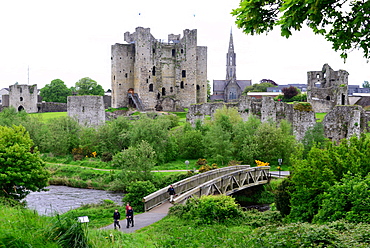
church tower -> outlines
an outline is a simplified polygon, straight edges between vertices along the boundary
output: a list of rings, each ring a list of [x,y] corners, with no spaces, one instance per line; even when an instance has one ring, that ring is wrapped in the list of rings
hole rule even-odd
[[[236,81],[236,55],[234,51],[234,47],[233,40],[232,32],[230,32],[230,38],[228,52],[226,56],[226,63],[227,61],[226,68],[226,72],[227,70],[226,76],[226,80],[230,80],[235,79]]]
[[[236,80],[236,55],[234,51],[234,46],[232,32],[230,32],[230,39],[229,43],[228,52],[226,56],[227,57],[226,70],[227,70],[226,77],[226,86],[224,90],[224,101],[227,102],[235,101],[239,99],[242,93],[242,91]]]
[[[230,31],[230,38],[229,42],[228,51],[226,55],[226,80],[213,80],[213,95],[210,97],[212,101],[215,100],[222,100],[225,102],[237,102],[246,86],[250,86],[252,84],[251,80],[236,80],[236,54],[234,51],[234,45],[232,31]]]

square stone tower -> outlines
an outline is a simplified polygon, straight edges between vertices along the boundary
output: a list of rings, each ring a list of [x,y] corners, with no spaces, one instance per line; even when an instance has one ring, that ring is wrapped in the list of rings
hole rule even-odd
[[[175,106],[171,108],[181,109],[195,103],[202,103],[207,101],[207,47],[197,46],[197,30],[183,30],[183,37],[172,34],[168,35],[168,41],[159,40],[155,39],[148,28],[137,27],[134,33],[125,32],[124,39],[129,44],[118,44],[112,45],[111,56],[112,107],[117,108],[130,106],[135,107],[140,110],[150,110],[167,108],[163,104]]]
[[[325,64],[321,71],[311,71],[307,72],[308,79],[307,86],[307,101],[311,103],[314,111],[319,113],[322,112],[328,112],[333,109],[337,105],[349,105],[348,92],[348,77],[349,73],[344,70],[335,71],[327,64]]]
[[[16,84],[14,85],[10,85],[9,88],[9,106],[11,106],[15,108],[19,111],[23,110],[27,112],[28,113],[34,113],[38,112],[37,104],[38,94],[37,86],[36,84],[34,85]]]

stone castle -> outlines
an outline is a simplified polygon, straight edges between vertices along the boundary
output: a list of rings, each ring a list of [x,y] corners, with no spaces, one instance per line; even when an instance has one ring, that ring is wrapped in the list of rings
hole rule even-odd
[[[334,71],[328,64],[324,64],[324,65],[321,71],[311,71],[307,72],[307,101],[311,103],[314,111],[319,113],[322,112],[328,112],[333,109],[337,105],[349,105],[348,90],[348,77],[349,73],[347,71],[343,70]]]
[[[229,42],[228,51],[226,55],[226,80],[213,80],[213,95],[209,98],[212,100],[222,100],[228,102],[238,101],[242,94],[246,86],[252,85],[251,80],[236,80],[236,54],[234,51],[234,45],[232,31],[230,34],[230,38]]]
[[[180,35],[169,34],[167,42],[155,39],[151,33],[149,28],[137,27],[134,33],[125,32],[124,39],[128,44],[118,44],[112,45],[111,52],[111,69],[112,107],[116,108],[133,106],[140,110],[162,110],[173,111],[185,108],[195,103],[203,103],[207,101],[207,47],[201,46],[197,46],[197,30],[184,30],[182,39]]]

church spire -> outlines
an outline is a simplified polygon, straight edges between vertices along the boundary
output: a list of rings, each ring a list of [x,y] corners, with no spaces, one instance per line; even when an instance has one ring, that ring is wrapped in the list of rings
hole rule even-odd
[[[235,58],[236,60],[236,55],[234,51],[234,47],[232,31],[231,29],[230,34],[229,46],[228,48],[227,59],[226,68],[227,66],[226,80],[228,81],[232,79],[236,79],[236,63]]]

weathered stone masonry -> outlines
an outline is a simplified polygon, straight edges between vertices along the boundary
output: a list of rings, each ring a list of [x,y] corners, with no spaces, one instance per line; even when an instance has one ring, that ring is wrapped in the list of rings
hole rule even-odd
[[[156,40],[152,35],[149,28],[138,27],[134,33],[126,32],[124,36],[125,40],[128,44],[116,44],[112,46],[111,62],[112,66],[111,80],[112,84],[112,107],[117,108],[122,107],[142,105],[143,109],[148,110],[175,110],[190,106],[190,104],[206,102],[207,94],[207,48],[202,46],[197,46],[197,30],[184,30],[182,39],[179,35],[168,34],[168,42]],[[128,94],[131,93],[133,97]],[[133,96],[136,94],[137,98]]]

